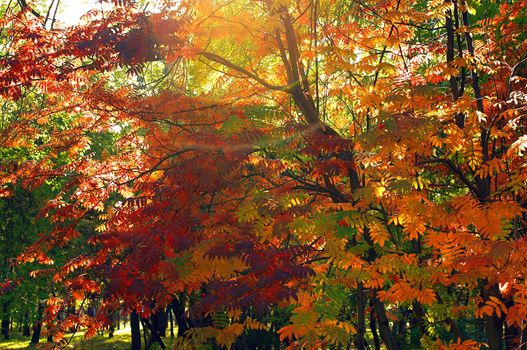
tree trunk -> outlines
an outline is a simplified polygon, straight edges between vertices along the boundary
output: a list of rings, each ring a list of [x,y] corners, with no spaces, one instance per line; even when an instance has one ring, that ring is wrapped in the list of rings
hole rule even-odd
[[[183,336],[186,331],[190,328],[184,317],[185,310],[184,307],[182,299],[181,301],[176,298],[172,302],[171,306],[177,323],[178,328],[178,332],[177,333],[178,337]]]
[[[158,311],[154,314],[153,314],[151,318],[152,326],[152,331],[155,331],[159,336],[160,337],[166,337],[167,321],[167,317],[166,310],[163,309]]]
[[[374,346],[375,350],[380,350],[381,346],[380,341],[377,330],[377,323],[374,311],[373,310],[373,304],[374,303],[370,302],[370,308],[371,306],[372,310],[370,313],[370,328],[372,333],[374,344]]]
[[[109,329],[108,338],[113,338],[115,329],[115,324],[114,326],[113,320],[111,325],[110,323]]]
[[[159,310],[150,317],[150,323],[146,318],[145,322],[150,330],[150,336],[149,345],[157,342],[164,350],[166,346],[161,338],[164,337],[166,332],[165,321],[165,317],[163,317],[167,314],[163,310]]]
[[[494,315],[492,316],[485,316],[485,325],[484,327],[487,335],[488,341],[488,345],[490,350],[503,350],[503,322],[497,317]]]
[[[359,282],[357,288],[357,298],[358,296],[357,304],[358,320],[357,325],[356,342],[355,340],[357,350],[365,350],[365,338],[364,340],[365,332],[365,315],[366,299],[362,282]]]
[[[131,346],[131,350],[141,350],[141,335],[139,323],[139,317],[136,311],[134,310],[131,314],[130,318],[131,332],[132,341]]]
[[[5,340],[9,339],[9,331],[10,321],[8,311],[8,304],[4,303],[2,320],[1,321],[1,331],[3,336]]]
[[[44,307],[40,302],[38,307],[37,314],[37,319],[33,325],[33,332],[30,344],[38,344],[40,340],[41,331],[42,327],[42,318]]]
[[[173,313],[170,307],[167,309],[169,314],[170,328],[170,336],[173,340],[174,336],[174,330],[173,317]]]
[[[30,337],[31,335],[30,327],[29,322],[27,318],[25,318],[23,324],[22,331],[22,335],[25,337]]]
[[[490,350],[503,350],[503,334],[504,328],[503,322],[500,318],[494,315],[484,317],[484,327],[487,337],[488,341],[487,342]],[[484,300],[488,299],[491,296],[498,298],[500,298],[500,294],[498,286],[494,285],[488,289],[483,289],[481,294]]]
[[[33,333],[31,339],[31,344],[38,344],[40,340],[41,331],[42,327],[41,320],[37,320],[33,326]]]
[[[385,345],[388,350],[395,350],[400,349],[395,338],[392,333],[386,314],[385,308],[383,303],[376,298],[378,297],[373,297],[373,305],[376,317],[379,325],[379,329],[380,335]]]
[[[149,347],[147,333],[146,327],[143,318],[141,318],[139,319],[142,327],[143,333],[143,337],[145,345],[145,349],[148,349]]]

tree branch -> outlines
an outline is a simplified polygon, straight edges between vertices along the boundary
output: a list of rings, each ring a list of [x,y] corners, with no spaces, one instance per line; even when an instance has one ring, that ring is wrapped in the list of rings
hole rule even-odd
[[[269,83],[255,74],[250,72],[247,70],[218,55],[213,53],[204,51],[200,55],[210,60],[223,65],[245,75],[247,77],[255,80],[267,88],[278,91],[291,92],[291,87],[274,85]]]

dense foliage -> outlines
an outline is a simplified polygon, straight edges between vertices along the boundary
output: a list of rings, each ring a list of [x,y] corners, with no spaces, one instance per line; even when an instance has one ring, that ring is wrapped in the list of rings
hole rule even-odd
[[[1,124],[0,129],[0,191],[3,294],[1,301],[4,320],[15,315],[26,324],[45,325],[53,347],[67,344],[67,332],[85,327],[87,337],[112,324],[115,313],[129,313],[151,331],[151,343],[164,344],[156,325],[170,306],[178,324],[177,348],[402,349],[524,349],[527,314],[527,138],[525,114],[527,106],[527,1],[399,0],[164,0],[146,4],[123,0],[110,2],[104,11],[90,11],[78,25],[66,26],[55,20],[53,5],[45,12],[38,2],[12,1],[3,6],[0,67]]]

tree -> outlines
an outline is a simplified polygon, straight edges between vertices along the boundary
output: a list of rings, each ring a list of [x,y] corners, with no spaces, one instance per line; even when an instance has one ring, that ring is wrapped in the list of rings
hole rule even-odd
[[[116,1],[113,12],[92,14],[93,21],[79,27],[46,29],[27,4],[4,20],[14,40],[7,50],[0,82],[4,98],[19,102],[26,90],[36,89],[51,102],[46,109],[31,109],[22,121],[11,122],[6,147],[40,147],[30,140],[44,131],[47,142],[41,157],[33,163],[3,168],[6,186],[16,181],[30,187],[57,177],[64,178],[60,194],[42,211],[57,224],[20,258],[26,261],[50,262],[49,253],[76,244],[90,250],[62,264],[55,277],[79,302],[92,293],[103,296],[97,319],[72,314],[54,330],[56,341],[70,325],[89,327],[88,336],[105,323],[113,310],[124,308],[148,317],[171,304],[183,336],[180,344],[212,342],[226,347],[247,345],[247,335],[267,331],[276,347],[364,347],[370,343],[392,349],[409,347],[478,348],[483,341],[493,350],[520,345],[526,313],[524,269],[525,187],[525,32],[525,2],[468,4],[464,1],[211,1],[163,2],[149,14],[128,2]],[[99,212],[99,233],[81,234],[77,224]],[[70,299],[54,298],[47,309],[48,323]],[[58,115],[67,120],[59,135],[53,129]],[[289,325],[272,317],[290,309]],[[152,340],[162,342],[152,327]]]

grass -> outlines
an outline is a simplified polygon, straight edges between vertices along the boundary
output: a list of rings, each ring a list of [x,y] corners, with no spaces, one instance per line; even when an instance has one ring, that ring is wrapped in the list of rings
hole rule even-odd
[[[107,332],[104,336],[100,335],[88,340],[84,340],[84,332],[82,331],[75,334],[66,349],[85,350],[129,350],[131,347],[131,341],[130,328],[126,327],[115,331],[113,338],[108,338]],[[37,347],[30,347],[30,338],[24,337],[15,332],[9,340],[0,340],[0,349],[3,350],[26,349],[34,349]],[[167,349],[171,349],[170,344],[170,338],[166,338],[165,342]],[[46,339],[41,337],[41,344],[45,343]],[[64,338],[69,339],[72,334],[67,334]],[[151,349],[156,349],[156,347],[152,345]]]

